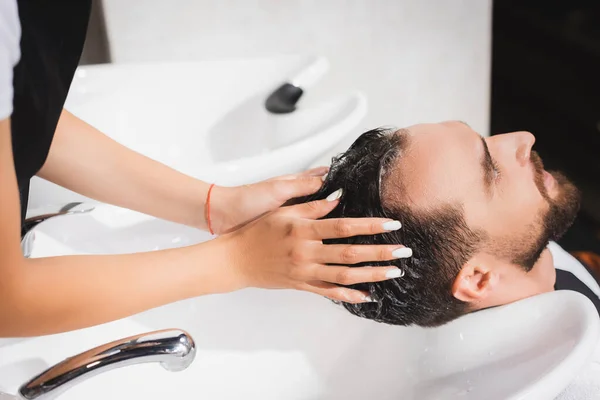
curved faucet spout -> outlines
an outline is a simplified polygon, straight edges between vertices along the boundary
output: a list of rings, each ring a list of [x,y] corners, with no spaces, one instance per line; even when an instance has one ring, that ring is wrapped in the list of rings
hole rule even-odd
[[[168,371],[180,371],[186,369],[194,359],[196,350],[194,341],[189,334],[181,330],[162,330],[129,337],[106,344],[67,359],[43,372],[20,387],[18,395],[20,399],[35,400],[51,400],[78,383],[103,372],[130,365],[151,362],[158,362]]]

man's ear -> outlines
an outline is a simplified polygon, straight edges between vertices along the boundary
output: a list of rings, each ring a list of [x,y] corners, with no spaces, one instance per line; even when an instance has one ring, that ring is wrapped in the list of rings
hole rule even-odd
[[[487,297],[496,285],[499,279],[498,275],[494,270],[484,263],[478,262],[475,260],[469,260],[463,267],[458,274],[452,286],[452,292],[455,298],[464,302],[471,303],[479,302]]]

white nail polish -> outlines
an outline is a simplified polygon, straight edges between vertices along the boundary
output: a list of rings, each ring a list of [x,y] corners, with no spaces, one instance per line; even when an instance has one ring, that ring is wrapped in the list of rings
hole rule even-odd
[[[332,202],[337,200],[340,198],[341,198],[343,191],[342,189],[339,189],[329,195],[326,199],[327,201]]]
[[[382,224],[383,229],[387,231],[395,231],[400,229],[402,225],[401,224],[399,221],[389,221]]]
[[[392,256],[396,258],[406,258],[411,257],[413,253],[411,248],[403,247],[397,249],[392,252]]]
[[[401,269],[397,268],[397,269],[387,271],[385,275],[388,278],[399,278],[403,276],[404,276],[404,271]]]
[[[364,300],[367,302],[378,302],[372,298],[373,297],[366,295],[368,296],[365,296]]]
[[[327,178],[327,174],[325,174],[321,176],[321,180],[324,182]]]

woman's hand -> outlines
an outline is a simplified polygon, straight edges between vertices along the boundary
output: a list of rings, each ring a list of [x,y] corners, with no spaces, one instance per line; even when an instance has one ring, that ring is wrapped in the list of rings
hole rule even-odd
[[[364,262],[384,261],[411,256],[410,249],[395,245],[354,245],[322,244],[324,239],[376,234],[399,229],[400,222],[377,218],[335,219],[316,220],[326,215],[337,206],[341,191],[337,191],[326,199],[277,209],[237,230],[215,240],[225,246],[226,262],[239,288],[248,287],[271,288],[287,288],[312,292],[335,300],[352,303],[371,302],[367,293],[340,286],[366,282],[374,282],[401,277],[404,273],[396,267],[348,267],[348,265]]]
[[[211,194],[210,209],[212,227],[215,233],[220,234],[230,232],[242,226],[268,212],[274,210],[293,198],[309,195],[317,191],[322,183],[322,178],[328,171],[328,167],[319,167],[297,174],[281,176],[253,184],[234,187],[214,187]]]

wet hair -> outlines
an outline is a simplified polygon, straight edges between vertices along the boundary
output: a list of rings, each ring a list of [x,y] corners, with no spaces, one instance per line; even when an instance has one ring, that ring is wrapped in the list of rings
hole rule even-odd
[[[413,250],[413,257],[386,262],[357,264],[352,267],[371,265],[393,265],[405,271],[403,277],[382,282],[351,285],[352,288],[367,291],[376,302],[357,304],[341,303],[350,312],[358,316],[384,323],[398,325],[417,325],[427,327],[439,326],[469,312],[469,305],[453,296],[451,289],[459,271],[479,247],[483,238],[482,233],[473,231],[467,226],[460,205],[450,204],[426,211],[418,211],[410,207],[398,191],[402,190],[402,155],[410,144],[409,134],[380,128],[369,131],[361,135],[346,152],[333,159],[331,168],[321,189],[316,194],[300,199],[306,201],[321,199],[341,187],[343,191],[340,203],[326,218],[355,217],[381,217],[401,221],[401,230],[377,235],[325,240],[325,244],[401,244]]]

